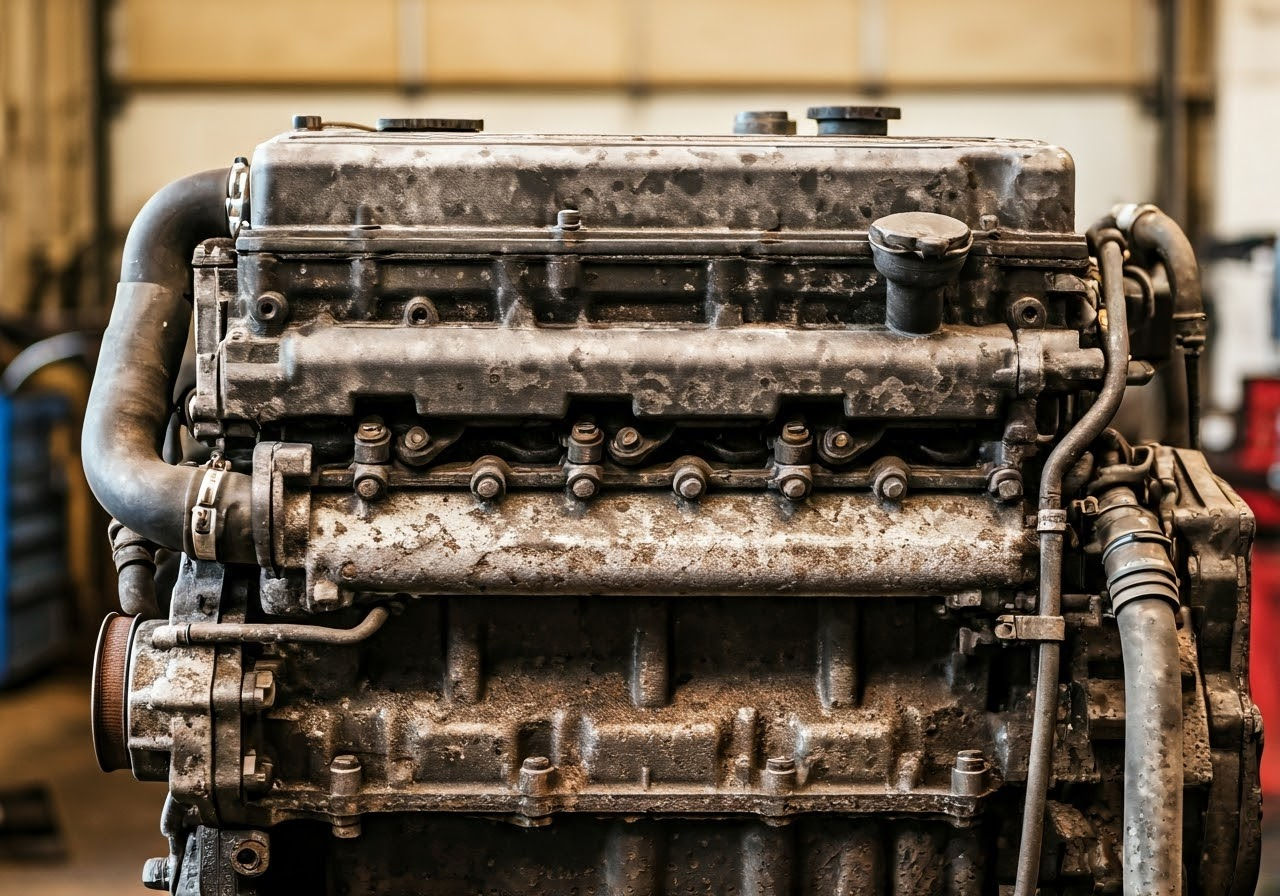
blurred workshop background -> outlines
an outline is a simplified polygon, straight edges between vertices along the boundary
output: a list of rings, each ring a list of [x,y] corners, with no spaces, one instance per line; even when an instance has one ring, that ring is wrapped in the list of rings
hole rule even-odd
[[[87,673],[96,625],[114,601],[114,576],[104,525],[78,468],[78,426],[125,231],[150,193],[179,175],[228,164],[305,113],[371,123],[380,116],[482,117],[488,130],[510,132],[727,133],[741,109],[785,109],[800,120],[810,104],[864,102],[902,107],[894,134],[1032,137],[1059,143],[1077,160],[1080,226],[1121,201],[1155,201],[1192,233],[1207,273],[1213,340],[1206,361],[1205,442],[1258,512],[1261,536],[1256,561],[1254,691],[1272,721],[1280,716],[1280,548],[1280,284],[1274,244],[1280,218],[1280,0],[987,0],[979,6],[944,0],[443,0],[0,0],[0,631],[0,893],[134,893],[141,861],[157,851],[160,791],[96,771],[89,743]],[[1138,408],[1138,427],[1158,436],[1166,408]],[[1264,781],[1280,800],[1280,749],[1272,748]],[[1280,848],[1275,837],[1265,863],[1276,891]]]

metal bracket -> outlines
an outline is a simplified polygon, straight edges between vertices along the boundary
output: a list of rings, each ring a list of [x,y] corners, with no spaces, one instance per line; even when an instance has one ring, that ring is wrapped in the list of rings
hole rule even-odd
[[[1060,616],[1018,615],[1004,615],[997,618],[995,633],[998,638],[1002,640],[1051,641],[1064,641],[1066,631],[1064,618]]]

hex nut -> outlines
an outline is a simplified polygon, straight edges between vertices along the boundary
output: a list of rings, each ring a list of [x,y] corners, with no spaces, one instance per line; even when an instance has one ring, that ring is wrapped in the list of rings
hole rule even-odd
[[[478,469],[473,473],[470,484],[471,491],[476,498],[485,501],[495,500],[505,494],[506,486],[505,476],[500,468],[493,466],[485,466]]]
[[[809,493],[810,483],[808,479],[798,474],[792,474],[783,477],[779,482],[779,488],[782,494],[791,501],[802,501]]]
[[[690,464],[681,467],[676,471],[673,480],[673,489],[676,494],[688,500],[697,500],[705,493],[707,486],[707,479],[703,470],[696,466]]]
[[[881,501],[897,502],[902,500],[907,494],[909,483],[909,472],[905,463],[899,457],[883,457],[871,466],[872,488],[873,492]]]

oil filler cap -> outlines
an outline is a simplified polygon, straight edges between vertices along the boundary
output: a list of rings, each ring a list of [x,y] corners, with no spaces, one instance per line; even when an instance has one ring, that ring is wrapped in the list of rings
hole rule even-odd
[[[886,136],[888,132],[888,120],[901,119],[901,109],[897,107],[877,106],[848,106],[835,105],[809,107],[807,117],[817,122],[819,136],[841,135],[860,136]]]
[[[457,133],[476,132],[483,130],[484,124],[483,120],[469,119],[425,118],[379,118],[376,123],[376,130],[380,132],[453,132]]]
[[[923,259],[940,259],[957,252],[967,251],[972,242],[971,229],[963,222],[947,215],[925,212],[903,212],[879,218],[872,223],[869,234],[872,245],[892,251],[912,253]]]
[[[946,215],[919,211],[892,214],[875,220],[870,226],[868,235],[875,267],[886,280],[886,324],[891,331],[907,335],[926,335],[937,331],[942,323],[944,311],[944,291],[954,280],[965,263],[973,241],[970,229],[964,222]]]

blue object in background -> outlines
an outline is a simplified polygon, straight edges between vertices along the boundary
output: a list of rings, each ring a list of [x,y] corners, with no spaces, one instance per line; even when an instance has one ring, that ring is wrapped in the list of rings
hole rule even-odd
[[[61,396],[33,394],[14,397],[0,395],[0,685],[6,685],[39,670],[62,655],[69,638],[71,615],[71,588],[67,552],[67,494],[63,470],[51,456],[51,436],[54,428],[68,419],[68,404]]]

